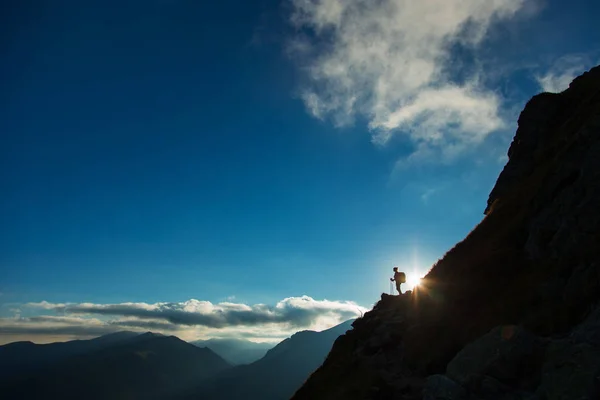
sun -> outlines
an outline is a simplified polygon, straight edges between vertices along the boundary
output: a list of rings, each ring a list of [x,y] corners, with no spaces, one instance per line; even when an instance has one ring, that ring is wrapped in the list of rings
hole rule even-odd
[[[408,277],[407,275],[406,285],[408,290],[412,290],[420,284],[421,280],[421,279],[419,276],[415,275],[409,275]]]

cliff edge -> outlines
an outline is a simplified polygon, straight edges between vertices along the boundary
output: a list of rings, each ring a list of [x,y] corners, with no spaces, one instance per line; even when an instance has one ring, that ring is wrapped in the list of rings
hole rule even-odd
[[[294,396],[293,400],[340,399],[524,399],[555,400],[600,398],[600,182],[600,69],[600,65],[578,77],[560,94],[543,93],[533,97],[520,114],[517,131],[508,151],[509,160],[491,192],[481,223],[464,239],[435,264],[418,289],[401,296],[384,295],[372,310],[353,323],[354,329],[338,338],[324,363]]]

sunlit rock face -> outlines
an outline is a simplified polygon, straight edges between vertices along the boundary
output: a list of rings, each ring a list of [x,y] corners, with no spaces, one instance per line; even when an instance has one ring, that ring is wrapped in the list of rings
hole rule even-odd
[[[338,339],[325,362],[295,395],[293,399],[465,399],[530,399],[559,400],[600,398],[600,268],[600,66],[575,79],[567,90],[559,94],[544,93],[531,98],[519,118],[517,132],[508,152],[509,160],[490,195],[483,221],[438,262],[416,290],[401,296],[384,295],[372,310],[354,323],[354,329]]]

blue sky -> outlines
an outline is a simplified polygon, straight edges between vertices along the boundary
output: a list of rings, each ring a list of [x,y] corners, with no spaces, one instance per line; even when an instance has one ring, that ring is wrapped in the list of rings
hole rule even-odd
[[[186,337],[228,335],[280,337],[300,327],[324,327],[372,305],[387,287],[392,266],[398,265],[412,275],[420,275],[478,223],[515,131],[517,115],[529,97],[543,90],[561,91],[575,75],[600,62],[599,3],[590,0],[560,1],[500,0],[484,7],[478,2],[388,0],[360,8],[360,1],[306,0],[197,2],[156,0],[115,2],[95,1],[22,2],[2,11],[0,122],[1,135],[0,206],[0,340],[74,337],[152,322]],[[218,307],[240,308],[253,316],[276,313],[281,319],[249,318],[250,322],[188,323],[163,315],[146,316],[115,311],[89,312],[132,303],[137,308],[213,314]],[[279,310],[311,309],[299,322]],[[76,305],[93,305],[80,312]]]

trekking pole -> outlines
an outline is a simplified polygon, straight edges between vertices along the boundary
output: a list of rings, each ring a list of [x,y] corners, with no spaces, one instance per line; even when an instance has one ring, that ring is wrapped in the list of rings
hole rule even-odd
[[[390,283],[390,290],[389,294],[392,295],[393,293],[393,285],[391,280]]]

